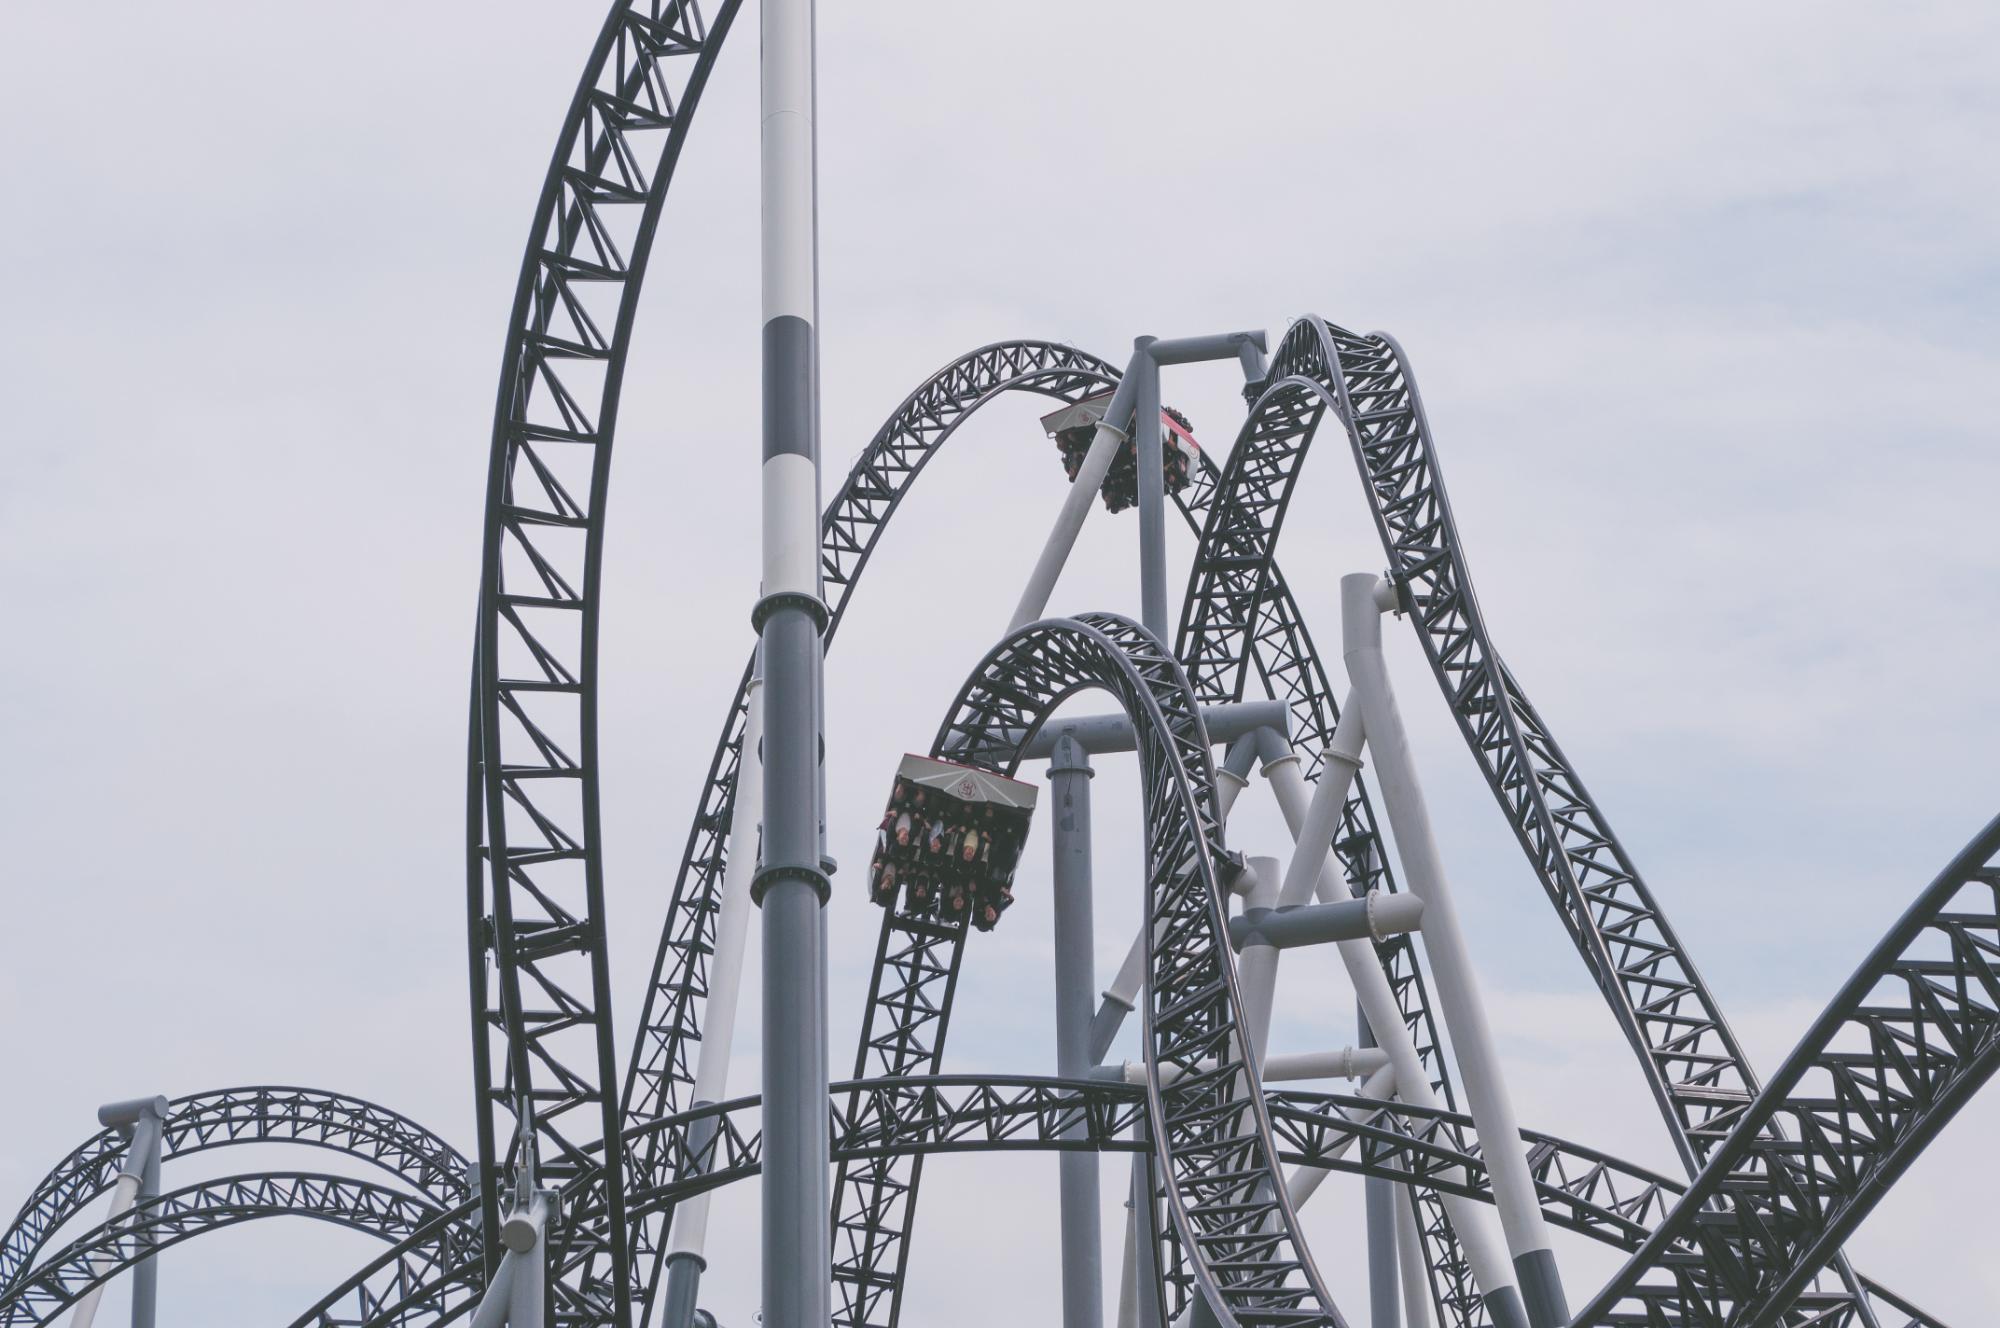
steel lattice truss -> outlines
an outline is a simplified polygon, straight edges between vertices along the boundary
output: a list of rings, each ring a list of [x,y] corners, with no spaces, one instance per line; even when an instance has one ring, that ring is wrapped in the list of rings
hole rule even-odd
[[[50,1257],[0,1296],[0,1325],[43,1324],[90,1289],[135,1262],[145,1241],[154,1252],[211,1231],[265,1217],[302,1216],[335,1223],[397,1241],[438,1213],[431,1202],[385,1185],[340,1176],[305,1173],[272,1173],[199,1184],[166,1193],[135,1207],[125,1220],[93,1230]]]
[[[2000,820],[1996,820],[1957,857],[1882,941],[1754,1103],[1736,1116],[1726,1141],[1664,1225],[1578,1319],[1578,1325],[1758,1326],[1780,1322],[1843,1325],[1855,1322],[1850,1300],[1805,1292],[1807,1283],[1933,1136],[2000,1066]],[[1789,1127],[1781,1133],[1767,1127],[1779,1119]]]
[[[1473,592],[1414,379],[1397,343],[1305,318],[1288,331],[1222,473],[1205,459],[1178,503],[1200,541],[1174,650],[1111,615],[1034,624],[975,668],[932,748],[936,755],[1002,772],[1050,709],[1081,688],[1106,689],[1135,721],[1146,804],[1147,1086],[939,1075],[967,935],[958,925],[889,913],[883,924],[854,1081],[833,1087],[837,1323],[895,1328],[925,1157],[936,1152],[1082,1148],[1150,1153],[1162,1302],[1171,1317],[1205,1297],[1241,1325],[1341,1323],[1297,1229],[1278,1167],[1312,1165],[1409,1185],[1443,1323],[1473,1328],[1484,1320],[1439,1195],[1491,1199],[1476,1140],[1465,1117],[1343,1095],[1264,1091],[1238,1048],[1239,1007],[1215,875],[1224,848],[1200,706],[1242,699],[1251,676],[1289,707],[1312,774],[1337,717],[1334,694],[1274,555],[1305,452],[1329,412],[1345,430],[1393,576],[1460,730],[1638,1060],[1694,1182],[1690,1188],[1546,1135],[1523,1135],[1547,1220],[1634,1254],[1576,1323],[1660,1327],[1783,1324],[1933,1328],[1937,1321],[1845,1266],[1838,1246],[2000,1060],[2000,821],[1975,840],[1891,931],[1763,1092],[1689,956],[1553,737],[1493,648]],[[177,1100],[163,1134],[170,1157],[242,1142],[310,1144],[370,1162],[396,1185],[294,1171],[235,1177],[174,1190],[42,1257],[50,1237],[113,1183],[124,1146],[108,1129],[84,1142],[37,1186],[0,1242],[0,1324],[43,1322],[141,1251],[264,1216],[309,1215],[380,1235],[389,1248],[296,1320],[298,1326],[440,1324],[467,1314],[487,1282],[503,1184],[530,1158],[559,1195],[551,1284],[559,1324],[629,1326],[650,1309],[665,1231],[677,1201],[758,1172],[756,1101],[689,1104],[748,701],[738,688],[691,829],[620,1096],[608,992],[597,761],[596,649],[608,465],[637,299],[681,145],[739,1],[620,0],[593,47],[543,185],[511,312],[490,455],[468,762],[467,879],[479,1168],[415,1122],[360,1100],[292,1087],[238,1089]],[[989,400],[1018,391],[1070,402],[1116,382],[1116,368],[1070,347],[1028,340],[983,347],[928,378],[877,432],[823,517],[821,552],[833,632],[891,517],[936,449]],[[1453,1090],[1415,947],[1401,938],[1377,949],[1427,1070],[1448,1104]],[[1396,888],[1364,783],[1356,781],[1333,849],[1354,892]]]
[[[1108,614],[1032,625],[995,649],[964,688],[932,747],[933,756],[1010,774],[1022,745],[1061,701],[1086,687],[1106,690],[1134,722],[1145,797],[1149,952],[1146,1024],[1150,1086],[1148,1125],[1170,1220],[1156,1223],[1170,1299],[1162,1307],[1178,1315],[1199,1288],[1245,1325],[1343,1323],[1296,1233],[1296,1218],[1282,1184],[1273,1185],[1275,1148],[1255,1070],[1242,1053],[1233,963],[1229,963],[1214,860],[1221,847],[1207,739],[1193,693],[1173,656],[1135,624]],[[949,1008],[924,999],[942,976],[947,993],[965,937],[961,926],[890,914],[886,917],[861,1053],[864,1066],[885,1078],[937,1057]],[[915,1167],[906,1180],[892,1169],[842,1167],[835,1189],[836,1324],[875,1324],[888,1259],[906,1260]],[[1162,1087],[1163,1067],[1178,1073]]]
[[[163,1156],[171,1158],[234,1144],[287,1142],[327,1148],[378,1165],[442,1208],[462,1202],[466,1194],[467,1161],[443,1139],[400,1114],[360,1099],[309,1089],[281,1086],[252,1086],[192,1096],[173,1101],[162,1132]],[[0,1288],[11,1286],[51,1233],[112,1187],[124,1153],[124,1143],[108,1128],[91,1137],[64,1159],[37,1185],[0,1242]]]
[[[484,1227],[495,1250],[501,1151],[515,1164],[523,1137],[534,1140],[540,1183],[602,1189],[609,1226],[559,1226],[555,1278],[558,1323],[631,1323],[629,1251],[623,1233],[617,1078],[605,946],[595,707],[595,680],[604,503],[615,420],[638,292],[671,172],[737,0],[706,7],[686,0],[615,5],[571,107],[538,203],[511,315],[492,441],[470,741],[468,839],[473,989]]]

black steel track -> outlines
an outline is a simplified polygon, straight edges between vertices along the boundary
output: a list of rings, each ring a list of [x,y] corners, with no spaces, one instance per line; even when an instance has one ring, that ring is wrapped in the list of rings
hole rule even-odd
[[[1299,1324],[1344,1325],[1301,1240],[1281,1178],[1264,1098],[1238,1032],[1239,1005],[1215,872],[1222,846],[1207,739],[1194,694],[1173,655],[1139,626],[1110,614],[1032,624],[994,649],[970,677],[932,746],[932,756],[1011,774],[1024,744],[1060,702],[1084,688],[1109,691],[1135,725],[1146,815],[1148,1133],[1165,1200],[1159,1256],[1164,1310],[1176,1316],[1201,1296],[1245,1328]],[[890,912],[885,915],[857,1067],[857,1078],[886,1080],[936,1071],[964,940],[962,925]],[[868,1161],[839,1167],[835,1186],[835,1325],[894,1325],[913,1212],[921,1158],[906,1166]]]
[[[1117,382],[1118,369],[1099,358],[1051,342],[1019,341],[985,346],[948,364],[913,391],[875,434],[822,517],[822,564],[832,616],[828,646],[859,577],[896,509],[931,455],[970,415],[1002,394],[1021,391],[1069,401]],[[748,695],[747,665],[716,750],[684,853],[625,1084],[627,1129],[685,1108],[713,941]],[[1318,756],[1338,719],[1337,705],[1298,611],[1274,561],[1255,609],[1255,635],[1245,638],[1238,653],[1255,660],[1269,694],[1288,700],[1316,779]],[[1384,965],[1420,1054],[1448,1104],[1453,1092],[1413,947],[1401,940],[1383,948]],[[1339,849],[1353,889],[1396,888],[1367,800],[1365,783],[1358,780],[1346,808]],[[1478,1301],[1440,1207],[1426,1197],[1423,1228],[1434,1251],[1441,1302],[1464,1310]],[[669,1212],[633,1224],[632,1242],[645,1283],[638,1293],[649,1305]],[[1216,491],[1217,474],[1208,458],[1177,501],[1193,529]],[[1193,680],[1203,704],[1242,699],[1243,683],[1211,669]]]
[[[1874,949],[1754,1102],[1730,1118],[1728,1136],[1678,1205],[1635,1257],[1577,1317],[1578,1326],[1641,1325],[1648,1328],[1759,1328],[1778,1323],[1844,1328],[1858,1319],[1852,1299],[1808,1290],[1807,1285],[1928,1143],[2000,1066],[2000,819],[1996,819],[1956,856]]]
[[[1477,606],[1420,399],[1400,347],[1386,334],[1359,336],[1309,316],[1292,325],[1271,362],[1270,384],[1230,460],[1198,554],[1215,568],[1197,567],[1184,617],[1217,625],[1221,641],[1241,634],[1258,599],[1260,566],[1272,559],[1300,466],[1321,418],[1330,409],[1346,431],[1393,577],[1410,597],[1418,636],[1462,734],[1640,1064],[1690,1174],[1698,1170],[1757,1091],[1755,1077],[1681,942],[1546,726],[1493,649]],[[1835,1265],[1866,1318],[1878,1318],[1863,1291],[1867,1284],[1836,1258]],[[1193,675],[1239,668],[1226,648],[1190,664]]]
[[[540,1184],[601,1192],[609,1223],[555,1228],[552,1280],[557,1324],[631,1324],[631,1267],[625,1236],[615,1057],[605,947],[596,727],[596,669],[603,516],[614,430],[636,303],[668,186],[698,100],[739,1],[634,0],[614,6],[577,87],[540,194],[512,309],[497,398],[486,503],[472,719],[468,817],[469,938],[483,1220],[487,1250],[497,1250],[498,1192],[526,1142],[534,1144]]]
[[[118,1223],[99,1225],[41,1263],[0,1296],[0,1328],[47,1323],[90,1289],[131,1266],[137,1259],[210,1232],[249,1221],[275,1217],[303,1217],[331,1222],[399,1243],[439,1212],[430,1200],[374,1182],[327,1174],[282,1172],[209,1181],[172,1191],[139,1203]]]
[[[1029,1077],[946,1075],[842,1082],[831,1086],[834,1160],[855,1165],[957,1152],[1034,1151],[1136,1152],[1131,1126],[1146,1111],[1146,1090],[1121,1083]],[[1280,1162],[1408,1183],[1419,1193],[1442,1190],[1491,1203],[1490,1191],[1470,1117],[1345,1094],[1284,1090],[1265,1092]],[[446,1322],[470,1310],[479,1284],[474,1206],[469,1203],[429,1223],[299,1317],[293,1328],[316,1328],[325,1323],[391,1325]],[[1686,1187],[1674,1180],[1553,1136],[1525,1130],[1522,1135],[1547,1221],[1623,1250],[1636,1250]],[[682,1199],[759,1175],[762,1147],[756,1119],[758,1098],[751,1096],[687,1111],[631,1129],[627,1141],[629,1155],[651,1159],[650,1167],[632,1169],[628,1198],[635,1217],[667,1212]]]
[[[328,1148],[382,1167],[440,1208],[463,1202],[467,1187],[467,1160],[440,1137],[398,1113],[361,1099],[312,1089],[266,1085],[226,1089],[173,1100],[162,1130],[162,1157],[171,1158],[235,1144],[288,1143]],[[13,1286],[52,1232],[73,1218],[114,1184],[126,1147],[118,1132],[106,1128],[84,1142],[54,1167],[35,1188],[0,1241],[0,1292]]]

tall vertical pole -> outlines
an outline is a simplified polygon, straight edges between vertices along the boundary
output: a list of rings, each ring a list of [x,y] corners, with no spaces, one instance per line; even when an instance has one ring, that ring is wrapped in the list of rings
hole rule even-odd
[[[1049,766],[1053,807],[1053,872],[1057,1074],[1065,1078],[1084,1079],[1092,1067],[1091,1027],[1095,1005],[1090,796],[1091,769],[1088,754],[1072,735],[1059,736]],[[1065,1150],[1059,1157],[1063,1311],[1064,1328],[1101,1328],[1102,1284],[1099,1176],[1097,1153]],[[1080,1121],[1070,1133],[1083,1134]]]
[[[1128,372],[1135,377],[1133,413],[1133,438],[1136,449],[1136,478],[1141,570],[1141,621],[1161,641],[1171,644],[1168,621],[1165,556],[1165,490],[1159,366],[1149,351],[1158,338],[1142,335],[1134,340],[1134,352]]]
[[[1372,574],[1362,573],[1341,577],[1343,652],[1389,822],[1410,891],[1426,905],[1421,935],[1490,1176],[1493,1194],[1532,1328],[1562,1328],[1570,1317],[1510,1096],[1501,1071],[1460,919],[1448,884],[1382,652],[1381,614],[1393,600],[1393,588]]]
[[[821,634],[828,616],[820,595],[815,141],[814,136],[814,0],[763,0],[761,58],[762,286],[763,290],[762,593],[755,612],[765,673],[765,726],[763,862],[750,887],[763,912],[763,1091],[765,1142],[762,1226],[762,1321],[771,1328],[825,1328],[831,1319],[830,1238],[827,1204],[830,1129],[824,1065],[825,1012],[819,979],[828,881],[821,860],[820,706]]]
[[[1401,1328],[1394,1183],[1379,1177],[1368,1177],[1364,1183],[1364,1195],[1371,1318],[1371,1328]],[[1357,1044],[1363,1048],[1378,1045],[1365,1011],[1357,1005]]]

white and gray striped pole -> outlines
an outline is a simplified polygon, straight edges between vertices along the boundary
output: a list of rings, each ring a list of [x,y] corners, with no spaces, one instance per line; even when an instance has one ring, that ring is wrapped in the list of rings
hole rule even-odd
[[[829,884],[821,856],[821,665],[826,609],[820,595],[814,39],[814,0],[763,0],[761,21],[762,377],[762,593],[754,613],[764,668],[764,854],[750,891],[763,913],[763,1104],[762,1322],[770,1328],[824,1328],[831,1320],[830,1237],[827,1202],[830,1130],[825,1066],[826,1017],[819,976]]]

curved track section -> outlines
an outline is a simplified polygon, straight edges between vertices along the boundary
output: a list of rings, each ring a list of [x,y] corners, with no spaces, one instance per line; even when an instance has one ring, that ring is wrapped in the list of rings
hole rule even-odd
[[[865,1165],[942,1153],[1085,1150],[1129,1153],[1143,1148],[1131,1131],[1148,1109],[1144,1089],[1107,1081],[961,1075],[844,1082],[832,1086],[833,1155],[837,1163]],[[1420,1193],[1438,1189],[1491,1203],[1491,1194],[1470,1117],[1346,1094],[1287,1090],[1265,1093],[1280,1162],[1406,1183]],[[294,1328],[339,1324],[400,1325],[449,1321],[471,1308],[478,1270],[471,1203],[433,1220],[295,1321]],[[1636,1251],[1686,1188],[1681,1183],[1555,1136],[1524,1130],[1522,1138],[1548,1221],[1626,1251]],[[757,1097],[746,1097],[677,1114],[636,1128],[627,1140],[632,1156],[653,1158],[653,1169],[633,1169],[628,1200],[635,1218],[663,1212],[691,1195],[754,1178],[762,1167]]]
[[[234,1144],[289,1143],[329,1148],[384,1168],[439,1208],[457,1204],[466,1197],[468,1165],[465,1158],[439,1136],[398,1113],[360,1099],[317,1090],[284,1086],[251,1086],[189,1096],[174,1101],[162,1132],[162,1157],[170,1158]],[[59,1163],[36,1187],[0,1243],[0,1288],[10,1287],[52,1232],[113,1186],[126,1146],[118,1132],[106,1128],[90,1138]]]
[[[596,729],[596,665],[603,516],[613,435],[636,302],[673,168],[738,0],[631,0],[614,6],[579,83],[541,191],[512,309],[496,406],[486,503],[468,781],[468,906],[483,1227],[497,1250],[498,1191],[526,1140],[532,1140],[541,1184],[600,1188],[611,1222],[592,1229],[566,1223],[555,1251],[556,1323],[630,1323],[630,1276],[623,1220],[615,1057],[605,949]]]
[[[1110,614],[1032,624],[1002,643],[975,669],[932,746],[932,756],[1009,775],[1021,748],[1058,704],[1085,688],[1109,691],[1134,723],[1145,798],[1148,960],[1146,1015],[1148,1133],[1166,1194],[1159,1267],[1184,1271],[1165,1279],[1163,1307],[1177,1316],[1199,1295],[1239,1324],[1344,1324],[1297,1234],[1255,1068],[1242,1053],[1235,976],[1228,954],[1214,862],[1222,847],[1207,740],[1196,699],[1173,655],[1135,624]],[[932,1072],[942,1048],[965,933],[958,924],[889,912],[884,918],[856,1077],[887,1079]],[[841,1166],[835,1192],[836,1325],[892,1323],[899,1301],[883,1293],[900,1286],[921,1165],[890,1162]],[[926,999],[943,976],[943,1002]]]
[[[862,571],[894,513],[930,456],[975,412],[1004,393],[1025,392],[1068,402],[1117,382],[1117,367],[1069,347],[1034,340],[985,346],[948,364],[913,391],[875,434],[822,517],[822,564],[830,609],[829,646]],[[733,801],[747,702],[747,666],[715,753],[682,861],[626,1080],[624,1117],[628,1130],[685,1109],[693,1074],[690,1048],[698,1043]],[[1237,646],[1238,657],[1255,661],[1270,694],[1288,700],[1313,769],[1338,717],[1334,696],[1276,561],[1267,560],[1252,617],[1256,631]],[[1449,1104],[1452,1088],[1413,947],[1401,937],[1382,950],[1389,977],[1421,1055]],[[1396,888],[1361,780],[1346,809],[1339,849],[1353,889]],[[1441,1211],[1426,1199],[1425,1238],[1436,1249],[1440,1302],[1455,1307],[1457,1324],[1467,1322],[1478,1301]],[[1206,455],[1189,488],[1176,497],[1185,518],[1195,530],[1217,489],[1217,473]],[[668,1212],[633,1225],[632,1244],[648,1282],[657,1268]],[[1242,699],[1242,671],[1232,678],[1211,669],[1192,678],[1202,704]]]
[[[933,454],[979,409],[1001,396],[1018,393],[1071,402],[1116,382],[1119,373],[1112,365],[1072,347],[1025,339],[987,345],[958,358],[927,378],[878,429],[821,517],[823,594],[831,614],[823,645],[829,650],[858,581],[890,519]],[[627,1129],[686,1110],[694,1073],[692,1048],[698,1045],[718,908],[727,864],[727,840],[747,715],[749,671],[747,663],[711,763],[678,874],[625,1082],[623,1117]],[[671,1209],[632,1222],[630,1240],[640,1284],[635,1291],[650,1306]],[[655,1160],[636,1156],[631,1165],[644,1170]],[[653,1138],[640,1134],[642,1149]]]
[[[1756,1079],[1685,949],[1548,729],[1493,649],[1477,605],[1415,382],[1400,347],[1384,333],[1361,337],[1312,317],[1293,324],[1273,357],[1268,388],[1230,461],[1206,530],[1188,601],[1187,618],[1214,622],[1225,641],[1254,606],[1308,445],[1329,408],[1346,430],[1393,577],[1408,597],[1420,640],[1462,734],[1619,1025],[1627,1034],[1690,1174],[1698,1171],[1757,1092]],[[1237,667],[1225,653],[1193,665],[1193,672]]]
[[[1664,1225],[1577,1319],[1579,1325],[1701,1326],[1790,1324],[1845,1325],[1856,1321],[1850,1300],[1806,1292],[1806,1286],[1932,1138],[2000,1066],[2000,819],[1995,820],[1956,857],[1877,946],[1751,1106],[1732,1119],[1730,1135]]]
[[[339,1224],[398,1242],[438,1213],[428,1200],[366,1180],[312,1173],[272,1173],[207,1182],[166,1193],[136,1206],[117,1223],[99,1226],[45,1260],[0,1298],[0,1327],[48,1323],[93,1286],[116,1275],[143,1256],[209,1232],[248,1221],[274,1217],[305,1217]]]

